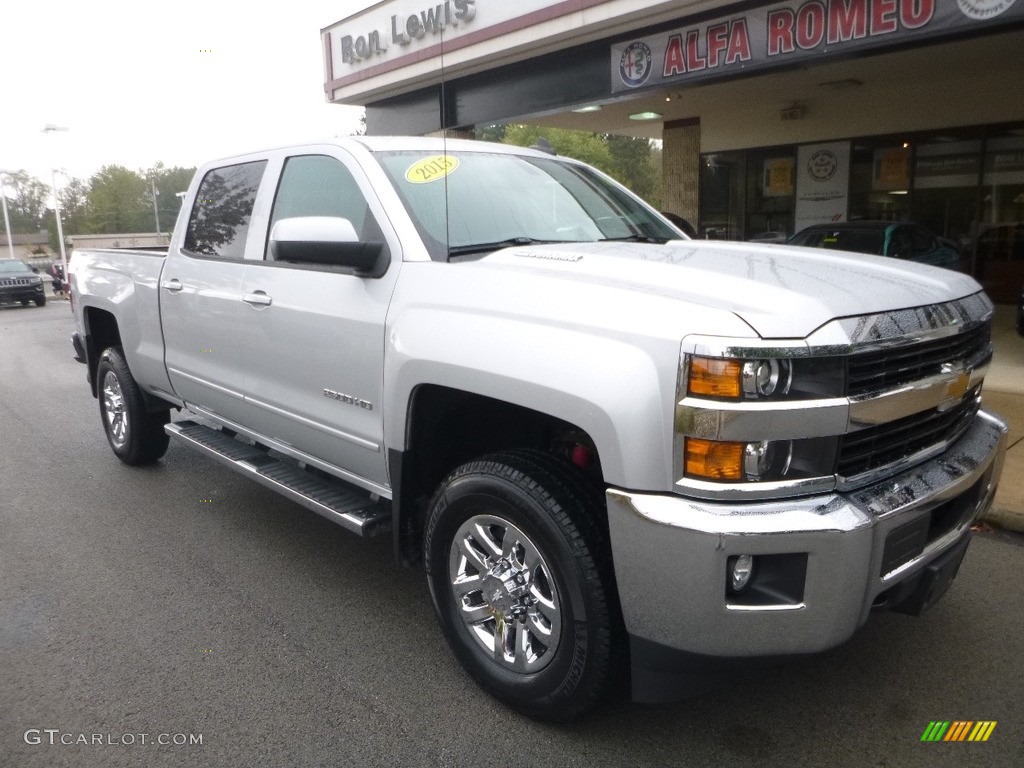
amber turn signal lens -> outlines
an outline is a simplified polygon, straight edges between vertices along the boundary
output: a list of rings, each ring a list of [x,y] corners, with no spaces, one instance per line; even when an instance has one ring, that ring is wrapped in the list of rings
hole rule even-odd
[[[743,477],[743,468],[745,444],[737,442],[719,442],[693,438],[686,438],[685,443],[685,472],[686,476],[715,480],[740,481]]]
[[[691,357],[688,386],[690,394],[739,399],[742,392],[741,386],[742,368],[740,361],[727,359],[699,357]]]

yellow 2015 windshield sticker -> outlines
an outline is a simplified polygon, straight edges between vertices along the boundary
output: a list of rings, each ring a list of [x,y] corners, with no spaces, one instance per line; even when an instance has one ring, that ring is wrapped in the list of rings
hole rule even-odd
[[[405,178],[408,182],[415,184],[422,184],[437,181],[444,178],[454,172],[459,166],[460,162],[458,157],[446,155],[438,155],[425,158],[415,163],[406,171]]]

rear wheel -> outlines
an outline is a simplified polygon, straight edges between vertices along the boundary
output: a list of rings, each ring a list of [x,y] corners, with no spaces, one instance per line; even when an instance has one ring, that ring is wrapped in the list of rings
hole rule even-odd
[[[502,701],[527,714],[551,720],[569,720],[594,706],[609,687],[618,637],[610,563],[599,524],[601,516],[599,492],[571,465],[537,451],[496,454],[460,467],[446,479],[432,501],[424,537],[424,551],[429,587],[442,628],[456,657],[480,685]]]
[[[155,462],[165,453],[169,443],[169,437],[162,427],[170,421],[169,409],[152,413],[147,410],[141,390],[131,374],[120,347],[110,347],[101,355],[97,370],[100,414],[108,441],[115,454],[125,463],[131,465],[143,465]]]

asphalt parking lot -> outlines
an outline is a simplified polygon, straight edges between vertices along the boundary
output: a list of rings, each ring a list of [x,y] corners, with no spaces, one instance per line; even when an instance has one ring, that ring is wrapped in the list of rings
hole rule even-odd
[[[107,447],[82,366],[72,360],[68,340],[73,324],[65,302],[52,302],[44,308],[1,308],[0,313],[0,763],[3,768],[122,766],[560,766],[1008,766],[1024,764],[1024,658],[1020,652],[1024,617],[1024,538],[996,531],[976,536],[955,584],[939,604],[923,618],[877,613],[850,642],[832,651],[781,666],[701,698],[664,707],[615,702],[576,724],[550,727],[510,712],[481,692],[455,664],[436,625],[423,575],[394,566],[388,540],[364,541],[214,463],[175,445],[158,465],[143,470],[121,466]],[[935,720],[997,722],[985,743],[922,743],[922,733]]]

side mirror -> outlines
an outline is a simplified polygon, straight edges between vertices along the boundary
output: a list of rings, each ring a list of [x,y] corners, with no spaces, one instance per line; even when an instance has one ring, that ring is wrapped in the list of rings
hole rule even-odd
[[[39,273],[39,269],[36,267],[33,266],[29,268],[31,268],[32,272],[37,274]]]
[[[372,241],[361,242],[352,224],[348,219],[337,217],[297,217],[278,220],[272,228],[270,236],[270,248],[273,258],[278,261],[346,267],[366,276],[379,277],[384,274],[388,266],[385,243]]]

